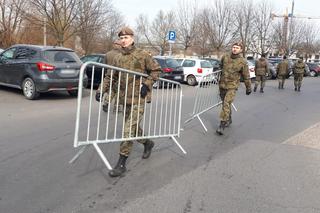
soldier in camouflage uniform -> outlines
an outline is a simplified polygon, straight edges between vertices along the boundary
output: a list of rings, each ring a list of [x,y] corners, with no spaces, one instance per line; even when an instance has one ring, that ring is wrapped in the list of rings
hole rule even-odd
[[[220,124],[216,132],[219,135],[223,135],[224,128],[228,126],[232,123],[231,112],[231,106],[236,94],[236,92],[240,84],[240,77],[243,77],[246,88],[246,95],[249,95],[251,92],[251,82],[247,62],[241,55],[243,47],[241,43],[236,43],[232,45],[232,50],[231,54],[227,54],[223,56],[221,60],[222,64],[222,71],[219,83],[220,96],[222,101],[222,110],[220,114]]]
[[[295,91],[299,91],[300,93],[300,90],[304,74],[306,64],[305,66],[305,64],[302,57],[300,57],[296,63],[295,63],[293,68],[294,80]]]
[[[278,88],[279,89],[284,89],[284,85],[286,77],[287,77],[289,69],[289,63],[287,59],[286,60],[286,55],[284,55],[283,58],[283,60],[278,64],[277,69],[277,75],[279,83]]]
[[[260,59],[256,61],[255,65],[255,69],[256,79],[254,89],[253,91],[256,92],[258,86],[261,82],[260,88],[260,92],[262,93],[264,92],[264,88],[266,79],[266,75],[268,71],[269,72],[268,62],[265,58],[265,54],[262,54]]]
[[[114,65],[113,61],[114,61],[115,56],[120,53],[120,49],[121,47],[120,42],[119,40],[115,40],[113,43],[112,50],[108,51],[105,56],[104,60],[105,64],[112,65]],[[100,92],[104,93],[103,100],[103,109],[106,113],[108,110],[109,96],[107,95],[106,90],[109,89],[105,86],[107,85],[102,85],[102,89],[100,84],[97,91],[98,92],[100,96]],[[116,87],[112,87],[113,91],[110,98],[110,102],[114,97],[116,97]],[[114,103],[114,112],[116,109],[116,104],[117,100],[115,100]],[[110,72],[111,71],[107,72],[108,77],[107,77],[109,80],[110,76]],[[120,108],[121,104],[118,108],[119,112],[120,110]],[[104,83],[106,82],[105,80]]]
[[[123,27],[118,34],[121,44],[121,53],[116,56],[114,60],[114,66],[141,73],[148,74],[148,77],[143,79],[140,85],[140,78],[129,75],[128,82],[126,77],[122,77],[116,72],[114,73],[112,85],[118,85],[118,81],[120,81],[120,88],[119,93],[120,99],[120,103],[124,105],[125,111],[124,138],[135,137],[137,130],[140,137],[142,134],[142,129],[138,126],[143,117],[145,98],[147,102],[151,102],[151,97],[152,85],[159,77],[161,70],[159,65],[152,57],[149,53],[134,46],[134,42],[133,31],[127,27]],[[117,177],[122,175],[126,170],[126,161],[132,149],[133,141],[123,141],[120,146],[120,154],[118,162],[114,169],[109,172],[110,177]],[[145,159],[150,157],[151,151],[154,145],[154,142],[150,140],[139,140],[138,142],[144,144],[144,152],[142,158]],[[111,79],[106,78],[105,83],[107,89]]]

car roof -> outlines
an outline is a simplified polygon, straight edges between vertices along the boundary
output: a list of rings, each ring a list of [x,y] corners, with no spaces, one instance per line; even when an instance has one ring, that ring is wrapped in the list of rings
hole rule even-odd
[[[59,46],[47,46],[39,45],[23,44],[17,44],[13,45],[9,48],[14,47],[28,47],[33,49],[42,50],[40,51],[53,50],[58,50],[73,51],[75,50],[72,50],[72,49]]]

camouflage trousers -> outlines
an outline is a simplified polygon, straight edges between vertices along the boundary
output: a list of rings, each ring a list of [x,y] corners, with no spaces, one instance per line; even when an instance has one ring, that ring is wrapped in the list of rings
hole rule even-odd
[[[294,84],[295,88],[299,87],[300,88],[302,84],[303,76],[305,74],[301,73],[298,73],[294,74]]]
[[[227,122],[231,117],[232,111],[231,107],[235,97],[236,93],[236,89],[224,89],[220,88],[220,95],[222,102],[222,109],[220,113],[220,117],[221,121],[223,121]]]
[[[286,78],[286,76],[284,75],[278,75],[279,86],[280,84],[283,88]]]
[[[265,85],[266,80],[266,76],[264,75],[257,75],[256,77],[255,84],[255,88],[257,88],[260,83],[260,88],[262,88],[263,89]]]
[[[142,136],[142,132],[143,132],[140,126],[139,125],[141,121],[143,118],[144,110],[144,106],[132,105],[127,105],[125,111],[125,118],[124,131],[124,138]],[[132,149],[133,143],[133,141],[122,141],[120,145],[120,154],[128,157]],[[142,143],[142,144],[146,142],[147,142],[147,138],[142,140],[137,140],[137,142]]]

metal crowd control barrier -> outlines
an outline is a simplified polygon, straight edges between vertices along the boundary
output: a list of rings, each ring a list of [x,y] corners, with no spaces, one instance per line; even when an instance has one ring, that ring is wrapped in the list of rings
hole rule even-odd
[[[143,99],[140,94],[143,81],[148,75],[104,64],[92,62],[87,62],[81,66],[80,72],[79,88],[83,88],[83,76],[86,69],[89,65],[92,66],[91,87],[89,93],[89,97],[83,97],[83,89],[79,89],[78,93],[76,122],[75,126],[74,147],[83,146],[79,151],[70,161],[71,164],[80,156],[89,145],[93,145],[98,154],[105,164],[108,169],[112,169],[108,160],[100,148],[98,144],[136,140],[170,137],[185,155],[186,152],[175,138],[180,136],[181,122],[182,92],[181,85],[177,82],[160,78],[153,87],[151,95],[151,102],[147,104],[147,98]],[[103,84],[105,74],[108,78],[110,83],[107,89],[106,96],[107,110],[103,112],[103,101],[99,102],[95,101],[95,92],[93,88],[94,73],[99,69],[101,70],[101,84]],[[134,125],[136,121],[140,121],[138,125]],[[101,93],[100,100],[103,98]]]
[[[194,106],[193,111],[190,118],[185,121],[185,125],[191,121],[196,118],[199,120],[202,126],[207,133],[207,129],[202,120],[200,117],[200,115],[208,111],[213,108],[218,106],[222,104],[222,102],[219,93],[219,89],[218,82],[220,78],[221,70],[218,70],[204,76],[200,82],[198,84],[196,90]],[[236,112],[237,110],[233,103],[232,105]]]

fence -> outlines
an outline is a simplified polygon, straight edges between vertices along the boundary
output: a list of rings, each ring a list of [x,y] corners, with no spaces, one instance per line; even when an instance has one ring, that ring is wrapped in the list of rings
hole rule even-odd
[[[200,122],[205,131],[207,132],[207,129],[202,120],[200,117],[200,115],[208,111],[213,108],[218,106],[222,104],[221,97],[220,99],[219,93],[219,89],[218,82],[220,78],[221,70],[210,73],[204,76],[197,86],[196,91],[194,104],[193,111],[190,118],[185,121],[185,125],[186,124],[190,122],[194,119],[197,118]],[[236,112],[237,110],[233,103],[232,105]]]
[[[74,147],[82,146],[78,153],[70,160],[70,163],[74,162],[85,150],[89,145],[93,145],[100,157],[103,161],[108,169],[112,169],[109,162],[99,146],[99,144],[136,140],[161,138],[170,137],[185,155],[186,152],[175,137],[180,137],[180,132],[182,97],[182,89],[179,83],[165,79],[160,78],[154,85],[151,92],[151,97],[142,98],[140,94],[143,81],[148,75],[99,63],[91,62],[84,63],[80,70],[79,89],[78,93],[76,122],[75,126]],[[93,81],[95,74],[100,76],[102,85],[105,80],[103,76],[108,76],[107,79],[109,83],[105,98],[101,94],[99,98],[104,100],[99,102],[95,101],[95,92],[93,86]],[[83,86],[82,81],[84,73],[90,67],[92,67],[91,80],[91,86],[88,97],[83,97]],[[103,105],[107,106],[103,112]]]

